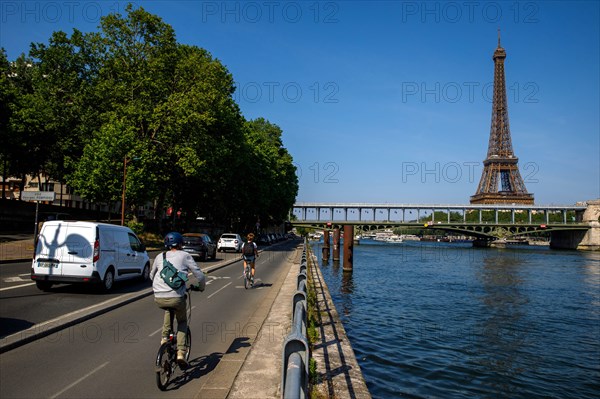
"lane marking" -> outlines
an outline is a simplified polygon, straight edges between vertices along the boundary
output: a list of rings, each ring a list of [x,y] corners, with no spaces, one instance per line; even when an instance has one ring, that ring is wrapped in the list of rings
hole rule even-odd
[[[18,288],[24,287],[36,284],[35,282],[30,282],[32,283],[23,284],[15,286],[8,287],[2,288],[1,287],[0,292],[3,291]]]
[[[20,277],[16,276],[17,277],[8,277],[4,279],[4,282],[10,283],[15,282],[20,282],[25,281],[27,280]]]
[[[209,299],[216,294],[228,286],[232,284],[232,282],[229,282],[218,290],[213,293],[206,298]]]
[[[105,363],[101,365],[84,376],[80,378],[60,391],[54,395],[50,397],[50,399],[54,399],[61,395],[65,392],[72,388],[84,380],[104,367],[109,364],[109,362],[105,362]]]
[[[160,332],[162,332],[162,327],[160,328],[154,332],[149,335],[149,337],[151,337],[159,333]]]

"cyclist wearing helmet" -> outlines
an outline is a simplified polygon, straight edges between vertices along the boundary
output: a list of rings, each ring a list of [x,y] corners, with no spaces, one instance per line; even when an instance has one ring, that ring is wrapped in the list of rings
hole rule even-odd
[[[153,284],[153,289],[155,298],[155,302],[160,308],[165,310],[161,344],[167,341],[169,332],[171,329],[171,319],[169,314],[169,310],[173,310],[177,319],[177,342],[178,350],[177,359],[178,363],[186,364],[185,355],[185,340],[187,325],[185,285],[176,290],[167,285],[160,276],[160,272],[163,267],[163,253],[160,253],[155,259],[150,274]],[[205,276],[190,254],[181,250],[183,243],[183,236],[176,232],[171,232],[166,235],[164,241],[166,249],[166,260],[173,264],[176,269],[183,272],[187,272],[191,271],[198,280],[198,287],[202,292],[205,287]]]
[[[243,244],[242,249],[242,256],[244,260],[243,265],[244,270],[243,271],[242,276],[246,275],[245,274],[245,270],[247,263],[250,263],[251,269],[251,284],[254,285],[255,267],[255,261],[258,256],[257,246],[254,240],[255,236],[252,232],[247,235],[247,242]]]

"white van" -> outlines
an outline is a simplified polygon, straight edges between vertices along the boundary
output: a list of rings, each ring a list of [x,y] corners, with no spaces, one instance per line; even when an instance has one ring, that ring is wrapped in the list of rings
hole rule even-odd
[[[114,281],[135,278],[145,281],[149,279],[150,261],[144,246],[129,227],[94,222],[70,221],[49,221],[44,223],[39,234],[32,264],[31,279],[36,281],[37,287],[42,290],[47,290],[55,283],[98,283],[106,291],[111,291]]]

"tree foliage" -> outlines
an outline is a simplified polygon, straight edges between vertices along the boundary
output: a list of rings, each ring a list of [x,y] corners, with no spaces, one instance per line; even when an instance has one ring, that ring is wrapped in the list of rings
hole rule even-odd
[[[47,43],[33,43],[28,55],[9,63],[4,52],[0,51],[0,137],[12,140],[0,155],[9,165],[9,174],[17,176],[42,174],[67,183],[83,198],[93,202],[113,204],[120,200],[126,164],[125,185],[128,205],[133,207],[151,202],[157,205],[159,217],[167,206],[180,209],[190,220],[202,215],[215,223],[241,228],[255,223],[259,218],[265,224],[284,221],[299,189],[291,156],[282,144],[282,129],[262,118],[246,122],[233,98],[235,88],[233,75],[203,48],[177,43],[174,30],[157,16],[129,5],[125,15],[111,14],[103,17],[98,32],[84,33],[74,30],[71,35],[61,31],[54,32]]]

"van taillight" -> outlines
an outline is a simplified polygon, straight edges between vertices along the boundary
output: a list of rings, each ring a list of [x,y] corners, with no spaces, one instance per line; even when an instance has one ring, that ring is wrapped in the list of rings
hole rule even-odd
[[[97,262],[99,260],[100,254],[100,246],[99,241],[97,238],[94,243],[93,262]]]

